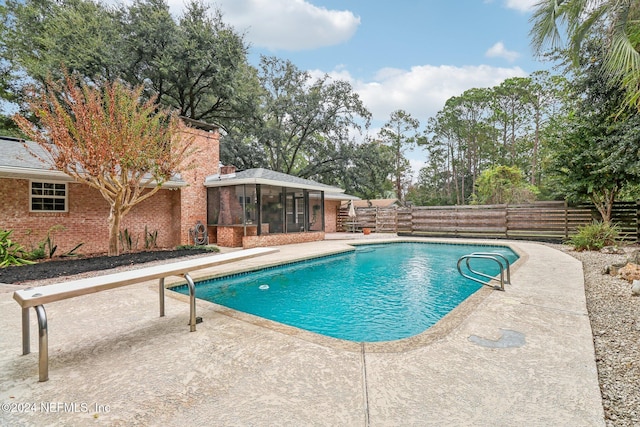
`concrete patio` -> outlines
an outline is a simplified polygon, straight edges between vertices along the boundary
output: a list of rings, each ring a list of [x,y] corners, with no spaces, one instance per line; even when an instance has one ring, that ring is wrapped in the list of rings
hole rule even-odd
[[[334,340],[198,300],[198,314],[204,321],[190,334],[188,298],[167,291],[166,317],[158,318],[158,295],[156,281],[62,301],[46,306],[49,322],[50,381],[38,383],[37,328],[32,319],[32,354],[21,356],[21,312],[11,293],[16,286],[0,285],[0,425],[127,425],[182,426],[186,425],[359,426],[432,426],[453,425],[496,426],[605,426],[589,320],[586,311],[581,263],[570,256],[540,243],[491,241],[512,246],[521,256],[512,273],[512,285],[503,293],[484,288],[435,326],[417,337],[390,343],[364,344]],[[218,274],[347,250],[351,241],[406,240],[390,236],[331,235],[323,242],[282,246],[279,253],[219,267],[192,276]]]

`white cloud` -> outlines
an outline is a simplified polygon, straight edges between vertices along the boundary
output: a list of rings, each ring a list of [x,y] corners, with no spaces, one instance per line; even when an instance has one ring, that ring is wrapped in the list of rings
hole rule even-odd
[[[485,65],[460,67],[446,66],[423,65],[413,67],[409,70],[394,68],[380,69],[372,80],[366,81],[356,79],[342,66],[331,72],[316,70],[309,71],[311,75],[318,78],[326,74],[333,78],[348,81],[360,96],[368,110],[372,113],[372,126],[367,133],[371,136],[375,136],[394,110],[403,109],[421,122],[420,131],[424,131],[429,118],[433,117],[442,109],[449,98],[460,95],[468,89],[497,86],[507,78],[516,77],[524,77],[528,74],[519,67],[504,68]],[[418,147],[407,155],[414,173],[414,181],[428,156],[423,147]]]
[[[413,67],[409,70],[390,68],[381,69],[371,81],[356,80],[346,70],[342,69],[327,73],[334,78],[349,81],[373,116],[374,125],[380,125],[388,120],[392,112],[399,109],[403,109],[421,122],[423,127],[426,123],[427,119],[434,116],[441,109],[449,98],[462,94],[466,89],[484,87],[492,87],[511,77],[522,77],[528,74],[519,67],[502,68],[485,65],[460,67],[446,66],[423,65]],[[312,75],[322,75],[320,71],[315,70]]]
[[[496,43],[486,51],[485,56],[490,58],[495,57],[503,58],[510,62],[512,62],[517,59],[521,55],[517,52],[507,50],[503,42],[500,41]]]
[[[523,12],[527,12],[533,9],[533,8],[540,0],[506,0],[504,5],[508,8],[513,9]]]
[[[241,32],[246,32],[247,40],[254,46],[266,48],[272,50],[304,50],[343,43],[351,38],[360,24],[360,18],[349,11],[329,10],[323,7],[318,7],[304,0],[217,0],[216,5],[223,13],[223,19]]]

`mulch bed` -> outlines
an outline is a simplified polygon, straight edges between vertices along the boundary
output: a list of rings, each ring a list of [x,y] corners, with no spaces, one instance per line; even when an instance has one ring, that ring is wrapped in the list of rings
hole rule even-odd
[[[13,284],[35,280],[40,280],[83,273],[91,271],[104,270],[127,265],[135,265],[144,263],[207,253],[212,253],[204,249],[192,248],[186,249],[150,251],[122,254],[118,256],[94,256],[78,258],[59,258],[52,260],[42,261],[31,265],[13,266],[0,269],[0,283]]]

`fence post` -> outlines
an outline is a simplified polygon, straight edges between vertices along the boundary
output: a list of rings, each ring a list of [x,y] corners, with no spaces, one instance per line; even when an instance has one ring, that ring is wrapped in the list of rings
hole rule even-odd
[[[409,214],[410,218],[410,233],[412,234],[414,233],[413,218],[413,205],[412,207],[411,205]]]
[[[640,200],[636,200],[636,242],[640,241]]]
[[[568,203],[566,199],[564,201],[564,229],[565,239],[568,238]]]
[[[509,238],[509,214],[510,212],[509,205],[508,202],[505,206],[504,224],[505,234],[505,238]]]
[[[459,217],[458,209],[459,211],[458,205],[455,205],[454,214],[455,221],[454,223],[455,227],[454,228],[454,236],[458,237],[459,221],[458,215]]]

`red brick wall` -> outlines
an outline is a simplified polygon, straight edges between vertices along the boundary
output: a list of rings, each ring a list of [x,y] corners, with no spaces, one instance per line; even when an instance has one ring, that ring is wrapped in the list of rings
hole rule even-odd
[[[337,220],[341,202],[340,201],[327,200],[325,203],[325,232],[329,233],[333,233],[337,232]]]
[[[54,242],[59,246],[56,255],[66,253],[79,243],[83,243],[77,253],[89,254],[106,253],[108,248],[108,223],[109,205],[98,192],[83,184],[68,183],[68,213],[41,213],[29,212],[29,180],[0,178],[0,229],[14,230],[11,237],[29,251],[47,237],[47,231],[54,226],[61,226],[65,229],[54,233]],[[219,153],[219,133],[199,130],[189,128],[188,135],[195,138],[194,144],[201,150],[194,159],[199,163],[195,168],[182,172],[182,179],[190,184],[179,190],[161,190],[152,197],[133,207],[123,220],[122,229],[127,229],[133,237],[138,239],[138,250],[145,249],[144,231],[146,226],[150,232],[158,231],[158,247],[167,248],[189,243],[189,230],[199,220],[206,224],[206,189],[203,184],[206,176],[218,173]]]
[[[72,249],[79,243],[84,243],[77,251],[84,254],[105,253],[108,248],[108,225],[109,205],[97,191],[83,184],[68,183],[68,213],[29,212],[29,181],[24,179],[16,179],[0,178],[0,192],[3,202],[0,206],[0,228],[13,231],[12,238],[28,250],[35,247],[46,238],[48,230],[55,226],[63,226],[63,230],[53,232],[54,243],[59,246],[55,255],[60,255]],[[179,244],[178,236],[171,226],[173,213],[179,202],[179,191],[171,190],[160,190],[156,195],[134,207],[124,219],[122,229],[126,228],[133,237],[138,239],[138,249],[145,249],[144,236],[145,224],[150,232],[158,230],[158,247],[171,247]]]
[[[256,236],[245,236],[242,240],[244,249],[259,247],[263,247],[299,243],[303,243],[324,240],[325,234],[324,232],[305,232],[303,233],[275,234]]]
[[[245,227],[233,227],[217,226],[217,245],[224,247],[243,247],[243,239],[245,231]],[[251,226],[246,228],[247,236],[257,236],[257,226]]]

